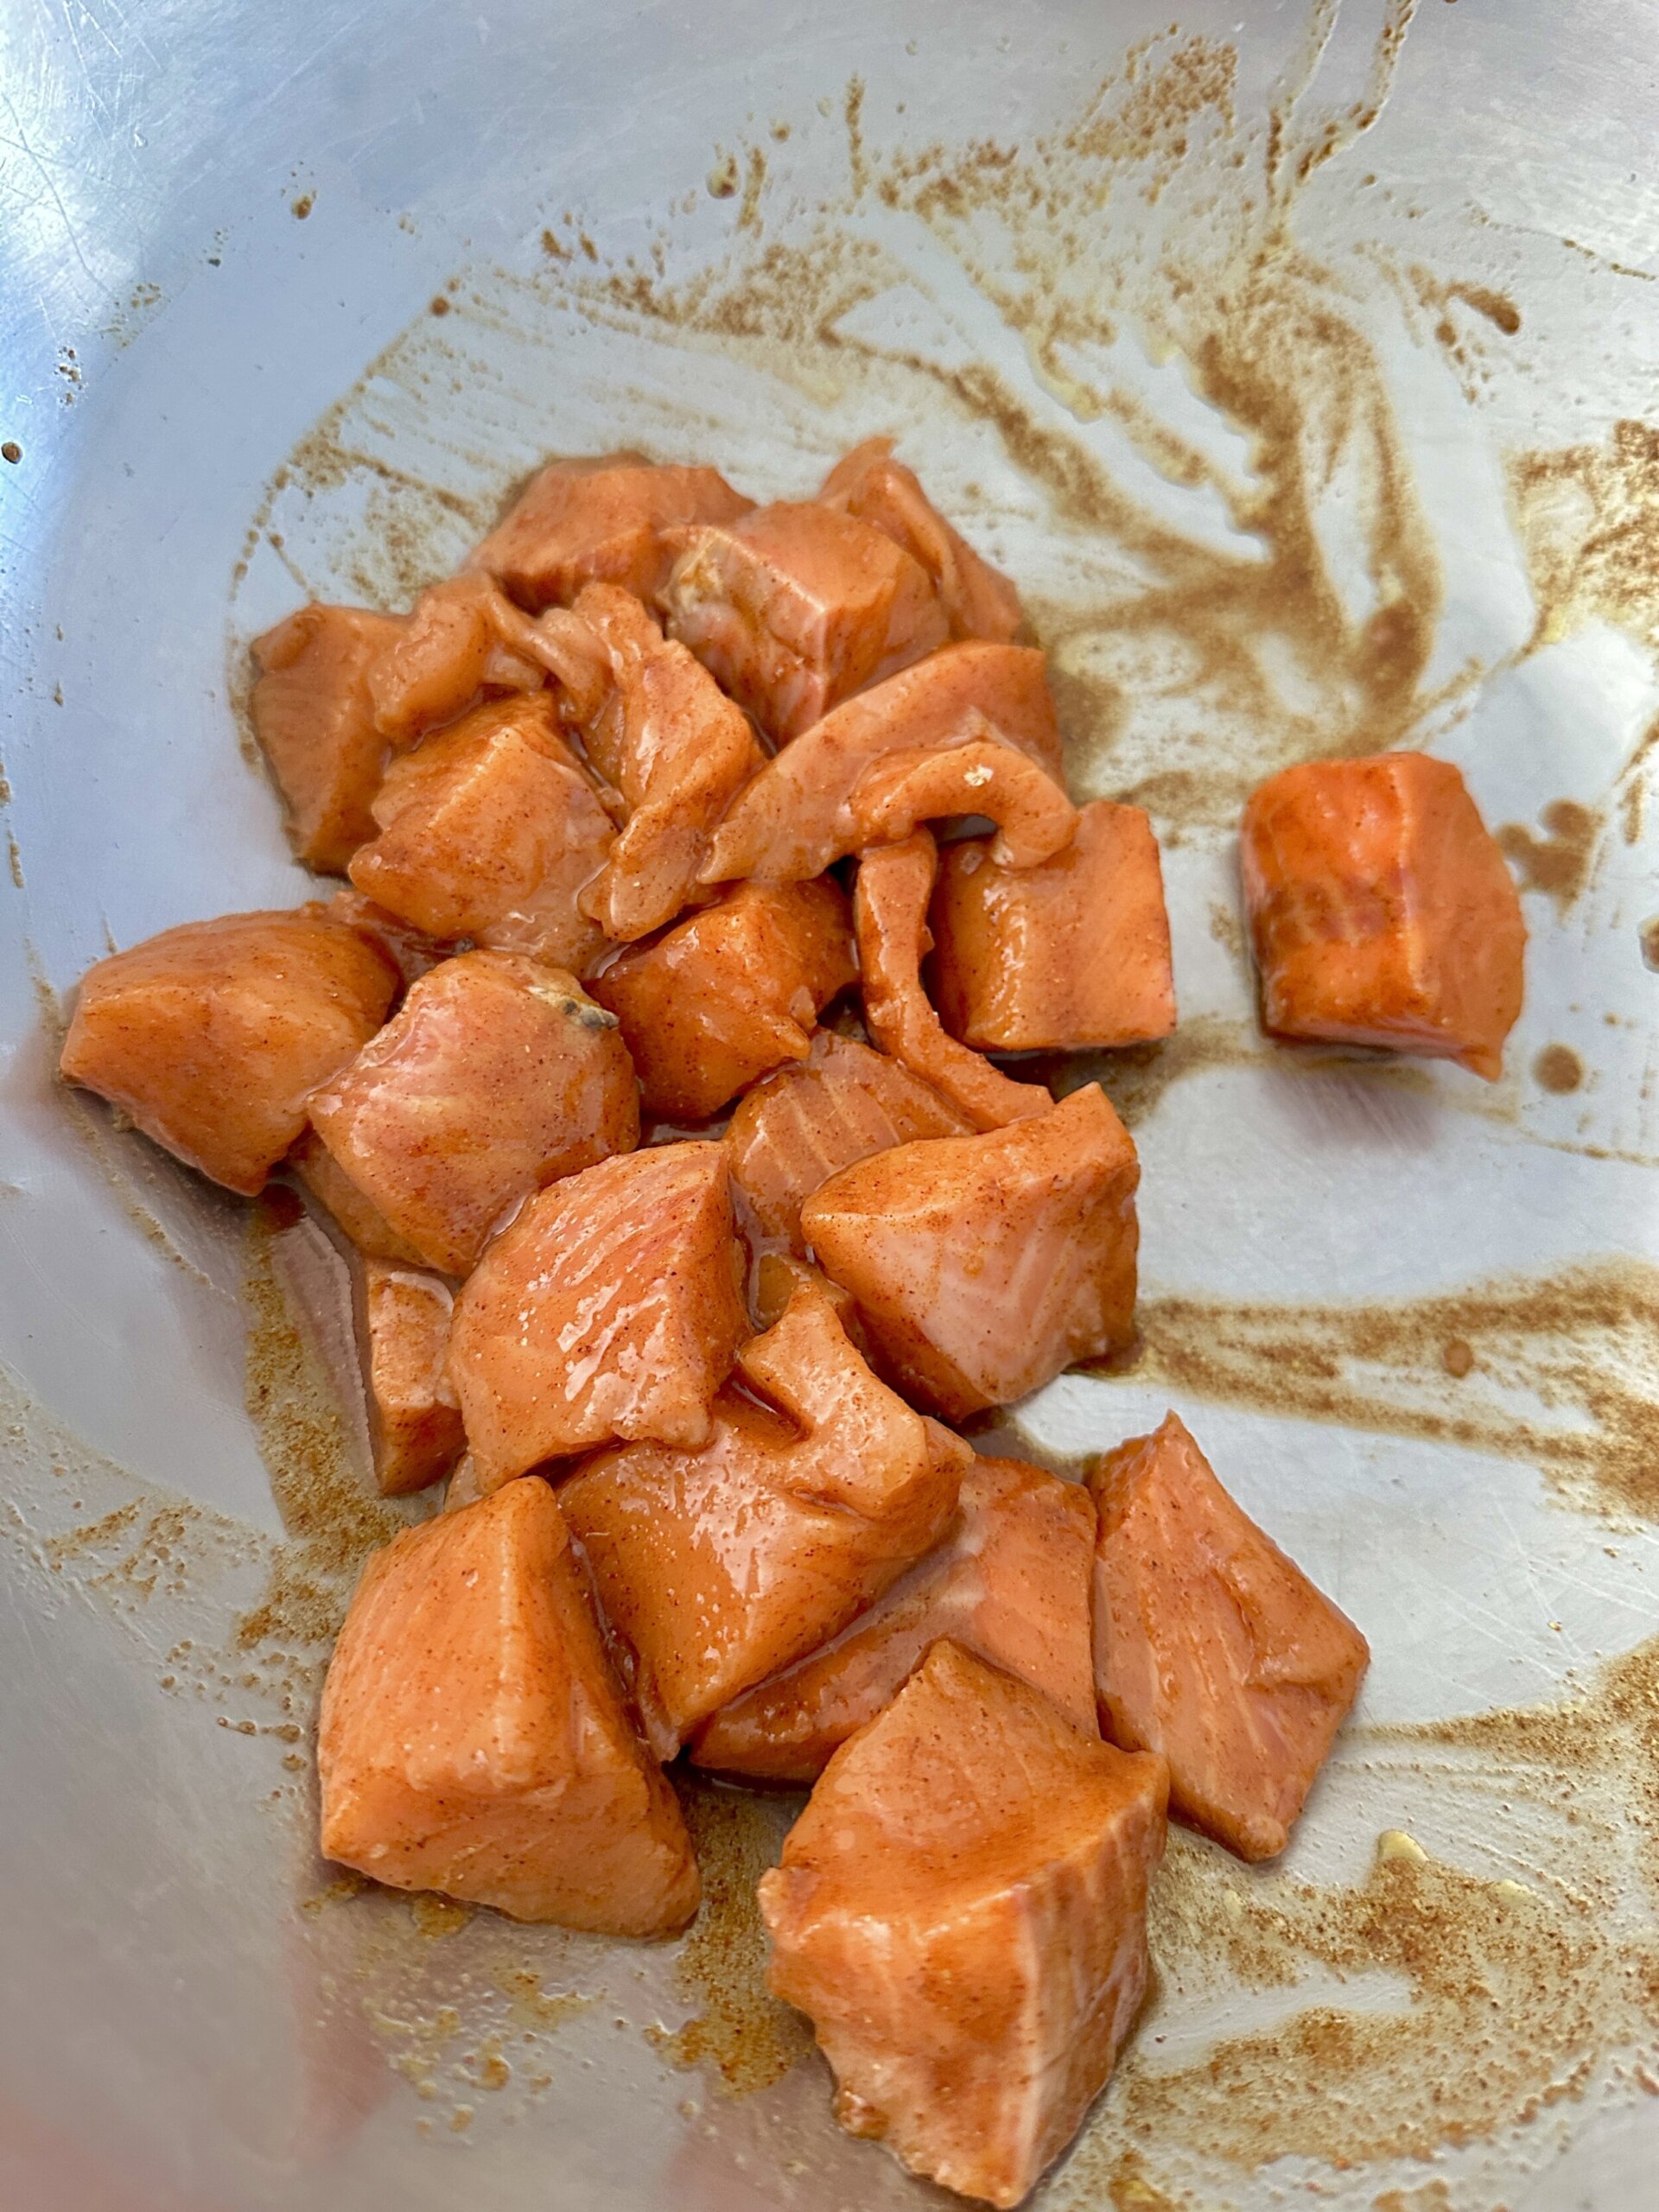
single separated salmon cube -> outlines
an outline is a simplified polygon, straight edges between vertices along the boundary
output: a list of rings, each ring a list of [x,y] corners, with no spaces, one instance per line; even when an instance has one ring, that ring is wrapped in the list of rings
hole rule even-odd
[[[466,1274],[505,1216],[537,1189],[639,1142],[638,1085],[614,1018],[588,998],[569,973],[518,956],[477,951],[444,963],[412,985],[397,1015],[310,1103],[311,1122],[343,1174],[429,1265],[453,1275]]]
[[[1160,1759],[1128,1755],[1081,1733],[1041,1693],[948,1642],[939,1642],[891,1705],[836,1751],[758,1893],[774,1950],[767,1980],[774,1993],[807,2012],[837,2081],[836,2117],[852,2134],[881,2138],[911,2171],[998,2208],[1018,2205],[1072,2137],[1110,2073],[1142,2003],[1148,1976],[1146,1894],[1164,1849],[1166,1777]]]
[[[546,1484],[531,1481],[410,1529],[368,1559],[335,1648],[322,1695],[319,1751],[322,1853],[395,1888],[440,1891],[522,1919],[639,1938],[676,1933],[695,1913],[700,1892],[696,1865],[674,1794],[627,1721],[556,1501]]]
[[[601,1162],[540,1192],[491,1246],[457,1299],[449,1363],[483,1491],[540,1463],[619,1440],[655,1440],[696,1449],[712,1434],[711,1404],[745,1333],[726,1154],[718,1143],[692,1141],[656,1146]]]
[[[936,1541],[952,1516],[969,1448],[913,1412],[868,1371],[823,1293],[799,1290],[779,1322],[738,1355],[747,1389],[727,1388],[715,1402],[711,1440],[696,1452],[638,1444],[595,1456],[560,1487],[560,1504],[592,1570],[601,1607],[623,1654],[622,1669],[658,1757],[671,1758],[690,1730],[735,1695],[830,1637]]]
[[[760,1780],[810,1783],[836,1749],[889,1703],[931,1645],[945,1637],[1044,1691],[1059,1711],[1088,1736],[1096,1736],[1090,1618],[1096,1516],[1088,1490],[1016,1460],[976,1458],[961,1481],[959,1523],[950,1535],[833,1639],[723,1707],[692,1738],[691,1757],[701,1766]]]
[[[753,505],[711,467],[652,464],[636,452],[621,452],[595,458],[553,461],[540,471],[472,557],[469,566],[497,576],[512,601],[533,613],[572,601],[585,584],[598,581],[619,585],[649,600],[664,579],[672,557],[664,547],[662,532],[678,526],[734,522]]]
[[[389,741],[377,725],[368,678],[378,657],[403,634],[399,619],[369,610],[313,603],[301,608],[254,641],[252,652],[259,673],[248,702],[254,730],[286,806],[290,841],[300,861],[322,873],[342,873],[357,848],[376,834],[371,807],[389,757]]]
[[[919,1141],[879,1154],[832,1176],[802,1208],[802,1230],[820,1266],[855,1296],[867,1332],[900,1388],[949,1420],[1022,1398],[1073,1362],[1118,1351],[1131,1338],[1136,1277],[1138,1161],[1133,1143],[1098,1085],[1084,1086],[1044,1114],[982,1135]]]
[[[448,1285],[435,1274],[369,1258],[361,1269],[359,1322],[374,1466],[382,1495],[404,1495],[421,1490],[449,1471],[461,1454],[465,1441],[459,1409],[446,1370],[454,1298]]]
[[[801,501],[760,507],[729,525],[688,529],[669,537],[678,556],[661,594],[671,634],[688,645],[722,687],[779,743],[795,736],[854,692],[880,680],[947,642],[949,624],[924,568],[878,529],[826,506]]]
[[[1079,810],[1074,842],[1049,861],[1022,869],[1001,865],[988,838],[971,838],[944,848],[929,917],[934,944],[932,988],[946,1029],[961,1042],[984,1052],[1122,1046],[1166,1038],[1176,1025],[1169,929],[1159,854],[1147,815],[1139,808],[1096,800]]]
[[[893,458],[893,439],[877,436],[866,440],[843,457],[824,479],[819,499],[875,526],[908,552],[926,570],[949,619],[952,637],[1005,642],[1013,639],[1021,626],[1022,613],[1014,583],[973,550],[931,505],[912,470]]]
[[[1126,1749],[1155,1751],[1169,1762],[1171,1811],[1252,1862],[1280,1853],[1357,1693],[1370,1657],[1365,1638],[1245,1514],[1223,1488],[1184,1424],[1172,1413],[1152,1435],[1130,1440],[1107,1456],[1090,1478],[1101,1516],[1095,1580],[1095,1669],[1103,1733]]]
[[[254,1195],[304,1128],[308,1096],[340,1070],[378,1029],[400,980],[391,961],[360,934],[329,918],[319,906],[290,911],[257,912],[180,925],[96,963],[83,978],[60,1058],[60,1073],[103,1096],[174,1155],[235,1192]]]
[[[594,997],[615,1013],[638,1068],[646,1114],[677,1122],[708,1119],[749,1084],[785,1061],[805,1059],[819,1011],[856,977],[848,905],[837,886],[829,880],[782,887],[744,884],[653,941],[618,957],[590,985]]]
[[[1522,1006],[1525,929],[1517,892],[1505,860],[1453,765],[1414,752],[1301,765],[1281,772],[1250,796],[1241,826],[1241,867],[1268,1029],[1283,1036],[1332,1039],[1455,1060],[1490,1081],[1501,1075],[1503,1045]]]

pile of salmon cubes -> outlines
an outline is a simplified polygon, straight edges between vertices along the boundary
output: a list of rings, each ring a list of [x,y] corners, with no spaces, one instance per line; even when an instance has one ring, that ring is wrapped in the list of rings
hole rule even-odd
[[[964,1425],[1134,1341],[1136,1149],[1097,1083],[1054,1096],[1016,1056],[1155,1042],[1177,1021],[1159,849],[1139,808],[1070,799],[1046,669],[1009,582],[972,551],[880,439],[843,459],[813,499],[755,506],[712,470],[618,455],[546,467],[460,575],[424,592],[409,615],[308,605],[259,640],[252,714],[302,861],[350,881],[325,903],[187,925],[98,963],[82,983],[61,1065],[181,1159],[237,1193],[296,1178],[354,1262],[378,1482],[391,1494],[447,1481],[444,1507],[368,1560],[333,1658],[320,1719],[323,1851],[378,1881],[620,1937],[670,1936],[697,1912],[700,1878],[666,1764],[812,1792],[760,1892],[776,1993],[808,2012],[838,2082],[837,2117],[956,2191],[1012,2207],[1072,2137],[1134,2024],[1147,1982],[1146,1904],[1171,1812],[1250,1861],[1282,1850],[1367,1664],[1363,1637],[1231,1500],[1179,1418],[1101,1457],[1085,1484],[972,1450]],[[1521,1001],[1522,930],[1509,873],[1452,767],[1396,753],[1294,768],[1256,793],[1243,826],[1243,873],[1270,1030],[1448,1056],[1490,1077]]]

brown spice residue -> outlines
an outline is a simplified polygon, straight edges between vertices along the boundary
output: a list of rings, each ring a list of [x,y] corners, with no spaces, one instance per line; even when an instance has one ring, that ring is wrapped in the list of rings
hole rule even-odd
[[[1588,882],[1601,823],[1594,811],[1575,802],[1560,798],[1548,804],[1539,817],[1546,835],[1541,838],[1521,823],[1503,823],[1496,833],[1499,845],[1517,872],[1522,890],[1540,892],[1552,898],[1559,913],[1567,912]]]
[[[1569,1047],[1556,1043],[1541,1049],[1535,1058],[1532,1065],[1533,1078],[1541,1089],[1553,1095],[1570,1095],[1580,1089],[1585,1078],[1585,1069],[1578,1055]]]
[[[1659,917],[1654,917],[1643,923],[1639,930],[1639,939],[1643,963],[1649,970],[1659,971]]]
[[[1510,463],[1510,483],[1538,612],[1535,633],[1539,640],[1559,639],[1596,616],[1625,627],[1650,645],[1659,645],[1659,427],[1626,418],[1614,424],[1607,442],[1518,454]]]
[[[1171,1037],[1158,1043],[1053,1057],[1039,1056],[1020,1065],[1020,1073],[1029,1070],[1035,1079],[1049,1081],[1058,1096],[1090,1083],[1099,1083],[1128,1128],[1135,1128],[1148,1119],[1169,1088],[1186,1077],[1213,1069],[1263,1064],[1270,1056],[1259,1033],[1248,1025],[1217,1015],[1200,1015],[1184,1021]]]

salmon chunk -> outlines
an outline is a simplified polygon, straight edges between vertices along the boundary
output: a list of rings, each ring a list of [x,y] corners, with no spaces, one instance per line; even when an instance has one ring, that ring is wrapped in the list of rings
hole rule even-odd
[[[841,704],[782,750],[737,798],[717,831],[702,874],[709,883],[750,877],[775,881],[807,880],[860,847],[866,828],[853,810],[852,799],[867,770],[889,754],[932,752],[957,744],[988,726],[1004,742],[1063,782],[1062,749],[1043,656],[1037,649],[982,643],[948,645]]]
[[[830,508],[806,501],[761,506],[729,525],[694,528],[670,535],[677,556],[661,595],[671,633],[689,646],[721,686],[779,742],[795,737],[849,695],[918,659],[948,641],[949,624],[924,568],[878,529]]]
[[[408,1530],[368,1559],[335,1648],[322,1695],[319,1745],[322,1853],[395,1888],[441,1891],[525,1920],[634,1937],[671,1935],[690,1920],[700,1897],[696,1863],[674,1794],[627,1721],[557,1503],[546,1484],[532,1480]]]
[[[1501,1075],[1503,1045],[1522,1005],[1525,931],[1518,894],[1499,846],[1486,829],[1456,766],[1415,752],[1293,766],[1259,788],[1247,804],[1241,829],[1241,866],[1268,1029],[1280,1035],[1337,1040],[1452,1059],[1490,1081]]]
[[[502,615],[512,613],[487,575],[463,575],[429,588],[420,594],[410,616],[372,663],[367,680],[376,726],[395,748],[404,749],[428,731],[456,718],[486,694],[539,691],[546,679],[543,667],[513,651],[504,637]]]
[[[314,906],[291,911],[257,912],[180,925],[96,963],[83,978],[60,1061],[62,1076],[105,1096],[168,1151],[234,1192],[254,1196],[305,1127],[308,1096],[348,1062],[380,1026],[398,983],[396,969],[372,944]]]
[[[1095,1663],[1102,1732],[1125,1749],[1156,1751],[1169,1761],[1171,1811],[1252,1862],[1281,1853],[1357,1690],[1370,1658],[1365,1638],[1229,1497],[1183,1423],[1172,1412],[1154,1434],[1130,1440],[1106,1458],[1090,1478],[1101,1516],[1095,1576]]]
[[[626,804],[626,823],[601,871],[582,895],[582,909],[616,942],[635,941],[669,922],[694,898],[712,832],[734,797],[766,763],[748,720],[683,645],[667,640],[638,600],[613,585],[594,584],[583,588],[570,614],[586,624],[604,649],[609,679],[597,704],[583,718],[582,735],[588,760]]]
[[[948,1034],[924,988],[920,967],[933,942],[927,918],[938,866],[938,849],[931,834],[922,829],[902,842],[867,853],[860,862],[853,909],[866,1020],[871,1034],[884,1050],[936,1090],[976,1129],[989,1130],[1048,1112],[1052,1098],[1042,1085],[1016,1082]]]
[[[376,833],[371,806],[384,772],[390,748],[375,720],[368,677],[378,656],[402,634],[399,619],[362,609],[313,603],[299,609],[256,640],[251,652],[259,673],[248,702],[253,727],[286,807],[290,842],[302,862],[324,873],[342,874],[356,849]]]
[[[1065,849],[1039,865],[1018,869],[1001,864],[987,838],[971,838],[945,848],[929,918],[935,947],[932,982],[942,1020],[952,1036],[979,1051],[1006,1052],[1122,1046],[1166,1038],[1176,1027],[1170,938],[1159,852],[1147,815],[1139,808],[1096,800],[1079,809],[1076,837]]]
[[[914,1413],[874,1377],[849,1341],[829,1299],[803,1288],[774,1327],[746,1345],[738,1360],[747,1390],[728,1388],[715,1400],[710,1440],[696,1452],[639,1443],[595,1456],[560,1487],[560,1504],[592,1570],[601,1607],[623,1653],[621,1666],[658,1757],[671,1758],[690,1730],[733,1697],[830,1637],[936,1542],[952,1516],[968,1448]]]
[[[382,1494],[402,1495],[419,1491],[449,1471],[461,1454],[464,1439],[457,1402],[446,1374],[453,1302],[450,1287],[435,1274],[370,1259],[361,1268],[360,1320],[368,1408],[376,1476]]]
[[[578,909],[578,895],[603,867],[612,842],[613,826],[592,785],[560,734],[550,697],[480,706],[392,765],[374,804],[378,835],[352,859],[351,880],[364,895],[430,936],[448,941],[465,937],[492,949],[523,952],[581,973],[603,947],[603,932]]]
[[[1024,619],[1013,582],[975,552],[931,504],[913,471],[893,458],[893,439],[873,436],[852,450],[830,471],[819,493],[821,501],[874,525],[908,552],[927,572],[946,613],[953,637],[1007,642],[1015,636]]]
[[[449,1361],[481,1487],[487,1491],[537,1463],[619,1440],[664,1442],[696,1450],[712,1434],[711,1403],[745,1333],[726,1154],[718,1143],[690,1141],[659,1145],[602,1162],[544,1190],[493,1243],[458,1298]]]
[[[326,903],[326,911],[334,918],[357,931],[383,952],[397,970],[404,988],[453,954],[454,945],[432,938],[381,907],[348,884],[339,888]]]
[[[925,821],[951,817],[985,816],[998,824],[991,851],[998,861],[1012,868],[1027,868],[1051,859],[1072,841],[1077,814],[1062,787],[1027,757],[1001,742],[980,717],[963,742],[942,750],[901,751],[871,764],[863,772],[849,804],[861,850],[875,844],[899,842]]]
[[[540,1187],[639,1142],[638,1085],[614,1018],[588,999],[570,974],[519,956],[474,951],[446,963],[414,984],[396,1018],[310,1103],[311,1122],[343,1174],[429,1265],[456,1276],[467,1273],[503,1217]]]
[[[424,1265],[420,1252],[400,1235],[338,1165],[314,1128],[307,1127],[289,1154],[287,1169],[359,1255],[398,1266],[417,1268]]]
[[[663,532],[679,526],[734,523],[753,506],[712,467],[652,464],[638,453],[622,452],[592,459],[554,461],[536,475],[502,521],[474,554],[469,566],[497,576],[512,599],[531,612],[571,601],[584,585],[597,580],[621,586],[650,600],[665,578],[671,558],[663,544]]]
[[[593,981],[593,995],[617,1015],[638,1069],[646,1114],[671,1121],[697,1122],[711,1116],[747,1084],[785,1061],[806,1059],[819,1011],[856,977],[847,902],[836,885],[827,880],[789,887],[744,884],[647,945],[625,952]]]
[[[950,1421],[1026,1396],[1071,1363],[1120,1350],[1132,1337],[1136,1274],[1138,1162],[1133,1143],[1098,1085],[1084,1086],[1043,1115],[987,1134],[919,1141],[876,1154],[832,1176],[802,1208],[802,1230],[823,1270],[854,1294],[866,1328],[899,1387]]]
[[[998,2208],[1016,2206],[1070,2140],[1110,2073],[1142,2003],[1148,1975],[1146,1893],[1165,1847],[1164,1764],[1087,1738],[1039,1691],[946,1641],[938,1643],[895,1700],[835,1753],[758,1894],[774,1950],[767,1980],[774,1993],[807,2012],[837,2081],[836,2117],[852,2134],[881,2138],[911,2171]]]
[[[962,1479],[959,1523],[952,1534],[831,1641],[741,1695],[705,1724],[692,1739],[691,1756],[702,1767],[771,1782],[810,1783],[821,1773],[832,1751],[889,1703],[932,1645],[945,1637],[1034,1686],[1085,1735],[1097,1735],[1090,1617],[1096,1519],[1087,1489],[1017,1461],[978,1457]]]

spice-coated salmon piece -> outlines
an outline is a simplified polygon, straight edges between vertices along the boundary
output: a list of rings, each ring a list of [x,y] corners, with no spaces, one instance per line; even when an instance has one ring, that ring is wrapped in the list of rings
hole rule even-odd
[[[593,981],[592,995],[617,1014],[639,1076],[647,1115],[691,1122],[709,1118],[753,1081],[786,1061],[806,1059],[820,1010],[856,977],[848,904],[837,886],[828,880],[782,887],[744,883],[652,943],[625,952]]]
[[[668,1759],[694,1727],[732,1698],[833,1636],[937,1541],[952,1516],[969,1448],[913,1412],[868,1370],[823,1294],[803,1288],[774,1327],[746,1344],[738,1359],[747,1389],[727,1388],[715,1402],[712,1437],[696,1452],[638,1443],[596,1456],[560,1486],[560,1504],[592,1570],[601,1608],[616,1641],[621,1669],[657,1755]]]
[[[364,1256],[408,1268],[423,1267],[423,1256],[407,1239],[399,1234],[339,1166],[313,1128],[307,1127],[289,1154],[287,1168],[357,1252]]]
[[[1281,1853],[1357,1693],[1370,1657],[1364,1637],[1243,1512],[1220,1484],[1184,1424],[1172,1413],[1152,1435],[1130,1440],[1108,1456],[1090,1477],[1101,1517],[1095,1578],[1095,1662],[1102,1732],[1125,1749],[1157,1751],[1169,1762],[1171,1811],[1253,1862]]]
[[[718,1143],[690,1141],[664,1144],[604,1161],[539,1193],[490,1247],[457,1299],[449,1360],[481,1489],[487,1491],[540,1462],[623,1440],[701,1447],[712,1433],[711,1404],[745,1333],[726,1154]]]
[[[952,1036],[980,1052],[1008,1052],[1122,1046],[1166,1038],[1176,1027],[1170,935],[1158,848],[1144,810],[1097,800],[1079,809],[1075,838],[1064,850],[1039,865],[1018,869],[1001,863],[988,838],[973,838],[945,847],[929,914],[935,950],[931,977],[941,1018]]]
[[[797,1294],[806,1287],[827,1298],[850,1340],[866,1358],[869,1355],[854,1299],[812,1263],[787,1251],[764,1249],[752,1257],[748,1287],[750,1312],[758,1329],[767,1330],[781,1319]]]
[[[952,637],[1006,642],[1015,637],[1024,619],[1014,583],[976,553],[931,504],[913,471],[893,457],[893,439],[877,436],[862,442],[835,465],[820,489],[820,499],[875,526],[910,553],[929,574],[949,620]]]
[[[854,916],[866,1020],[871,1034],[884,1051],[938,1092],[976,1128],[988,1130],[1047,1113],[1052,1102],[1046,1087],[1014,1080],[947,1033],[923,987],[922,962],[933,945],[927,918],[938,867],[938,851],[931,833],[922,829],[901,842],[864,854],[855,887]]]
[[[1148,1975],[1146,1894],[1164,1849],[1166,1776],[1160,1759],[1125,1754],[1081,1732],[1039,1691],[948,1642],[939,1642],[893,1703],[836,1752],[758,1894],[774,1949],[767,1979],[773,1993],[807,2012],[837,2081],[836,2118],[852,2134],[881,2138],[911,2171],[998,2208],[1016,2206],[1070,2140],[1110,2072],[1142,2003]]]
[[[613,826],[592,785],[560,734],[550,696],[480,706],[393,764],[374,803],[378,835],[353,856],[351,880],[368,898],[432,937],[450,941],[463,937],[492,949],[523,952],[581,973],[603,947],[602,932],[578,909],[578,896],[602,867],[611,847]]]
[[[367,682],[376,726],[394,748],[404,749],[427,732],[456,718],[487,693],[537,692],[545,682],[545,671],[514,650],[504,633],[514,612],[487,576],[464,574],[430,587],[420,594],[410,616],[378,654],[368,671]]]
[[[61,1074],[119,1106],[142,1130],[176,1156],[233,1191],[254,1196],[304,1128],[309,1095],[348,1062],[380,1026],[399,982],[393,964],[366,939],[314,906],[290,911],[257,912],[180,925],[96,963],[83,979],[60,1062]]]
[[[408,1530],[367,1560],[328,1669],[321,1713],[321,1848],[325,1855],[396,1888],[440,1891],[524,1919],[639,1938],[676,1933],[696,1910],[700,1883],[675,1795],[628,1722],[553,1491],[532,1480]]]
[[[366,1258],[361,1270],[359,1323],[372,1443],[378,1484],[383,1495],[403,1495],[421,1490],[449,1471],[465,1447],[460,1412],[446,1370],[454,1297],[447,1283],[430,1273]]]
[[[711,467],[652,464],[638,453],[620,452],[595,458],[554,461],[537,474],[496,529],[477,549],[468,565],[496,576],[516,603],[533,612],[572,601],[584,584],[602,580],[650,599],[665,577],[671,557],[664,548],[662,532],[678,526],[734,522],[753,506]]]
[[[1490,1081],[1501,1075],[1503,1045],[1522,1005],[1525,931],[1518,893],[1504,859],[1453,765],[1410,752],[1303,765],[1281,772],[1251,795],[1241,825],[1241,866],[1268,1029],[1281,1035],[1337,1040],[1455,1060]]]
[[[311,1122],[344,1174],[430,1267],[464,1275],[504,1217],[538,1188],[639,1142],[638,1085],[614,1018],[588,998],[569,973],[520,956],[475,951],[447,962],[412,985],[399,1012],[346,1068],[311,1098]]]
[[[1120,1350],[1132,1337],[1138,1235],[1135,1201],[1140,1171],[1134,1145],[1098,1085],[1087,1085],[1043,1115],[986,1134],[920,1141],[874,1155],[833,1176],[802,1208],[802,1230],[820,1266],[855,1297],[866,1330],[900,1388],[949,1421],[1021,1398],[1072,1363]]]
[[[784,748],[739,795],[716,833],[702,877],[711,882],[751,877],[769,880],[802,880],[819,874],[836,859],[857,850],[865,830],[850,804],[865,771],[892,753],[933,752],[963,741],[988,725],[1001,740],[1063,783],[1062,747],[1042,653],[1033,648],[970,641],[947,645],[840,705]]]
[[[299,609],[255,641],[252,653],[260,672],[248,702],[254,729],[286,805],[290,841],[300,861],[324,873],[342,873],[357,848],[376,833],[371,806],[388,760],[389,743],[376,724],[368,678],[378,657],[404,632],[399,618],[357,608],[313,603]]]
[[[758,1779],[811,1783],[833,1751],[890,1701],[932,1644],[945,1637],[1038,1688],[1085,1735],[1097,1735],[1090,1619],[1096,1518],[1088,1490],[1016,1460],[976,1458],[961,1482],[959,1524],[949,1536],[833,1640],[734,1700],[704,1726],[691,1741],[691,1758],[704,1767]]]
[[[869,765],[848,802],[861,851],[870,846],[901,842],[927,820],[976,815],[988,817],[998,825],[991,849],[999,861],[1013,868],[1029,868],[1047,861],[1071,842],[1077,815],[1061,785],[1021,753],[1002,743],[989,725],[979,718],[962,742],[943,749],[897,752]]]
[[[779,743],[796,736],[845,698],[948,642],[949,624],[925,569],[880,531],[829,507],[798,501],[758,508],[730,525],[689,529],[669,536],[677,556],[661,595],[671,633],[687,645],[725,690]]]

